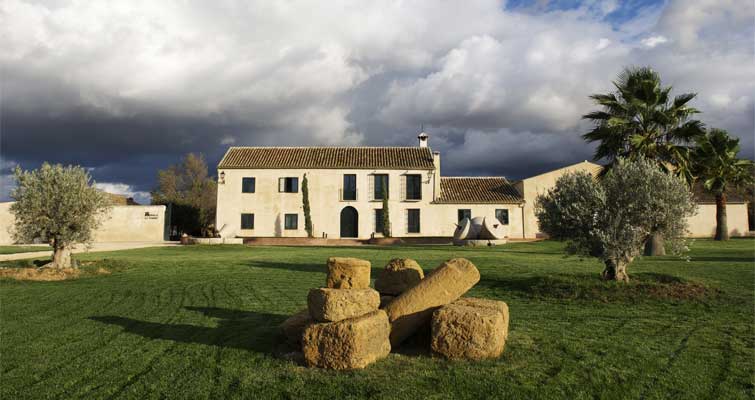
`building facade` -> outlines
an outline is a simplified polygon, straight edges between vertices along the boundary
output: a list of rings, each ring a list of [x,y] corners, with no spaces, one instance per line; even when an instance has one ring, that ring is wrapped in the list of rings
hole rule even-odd
[[[506,228],[510,239],[531,239],[545,236],[539,230],[534,208],[535,197],[551,188],[559,177],[568,172],[581,171],[597,174],[603,167],[587,161],[514,182],[502,177],[441,177],[441,156],[428,147],[428,136],[423,133],[418,136],[419,144],[415,147],[230,147],[218,166],[217,227],[223,237],[306,237],[303,194],[303,184],[306,176],[314,237],[365,239],[382,236],[383,196],[387,196],[392,236],[401,238],[422,237],[452,237],[458,221],[465,217],[483,217],[496,220]],[[715,221],[692,219],[694,233],[715,229]],[[729,216],[735,220],[739,219],[740,207],[731,207]],[[729,223],[741,235],[741,223]]]

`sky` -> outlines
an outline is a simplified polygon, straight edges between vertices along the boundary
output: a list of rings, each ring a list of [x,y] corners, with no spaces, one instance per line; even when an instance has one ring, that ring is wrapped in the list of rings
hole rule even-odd
[[[85,166],[101,188],[148,202],[159,169],[178,162],[188,152],[203,153],[212,171],[229,146],[308,145],[413,146],[423,125],[433,150],[441,151],[443,176],[495,175],[516,179],[592,158],[593,148],[580,138],[591,126],[580,117],[595,108],[587,96],[612,90],[612,81],[626,66],[651,66],[678,93],[697,92],[693,105],[703,111],[698,117],[708,126],[722,128],[741,138],[742,157],[755,157],[755,3],[751,0],[594,0],[336,1],[95,1],[36,1],[2,0],[0,10],[0,200],[6,200],[13,185],[12,167],[36,168],[44,161]]]

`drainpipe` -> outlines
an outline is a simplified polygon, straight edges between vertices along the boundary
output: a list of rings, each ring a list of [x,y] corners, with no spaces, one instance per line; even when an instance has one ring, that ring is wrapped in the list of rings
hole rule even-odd
[[[522,238],[524,239],[526,238],[525,229],[525,215],[524,208],[525,203],[523,202],[521,203],[520,204],[521,213],[522,227]]]

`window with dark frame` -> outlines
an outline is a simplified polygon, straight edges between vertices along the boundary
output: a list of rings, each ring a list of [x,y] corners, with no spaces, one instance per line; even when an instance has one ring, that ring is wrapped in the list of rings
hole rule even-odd
[[[374,174],[374,188],[373,199],[378,200],[383,200],[383,190],[389,197],[389,176],[386,174]]]
[[[285,177],[283,178],[279,178],[279,192],[292,193],[298,193],[298,177]]]
[[[344,174],[343,179],[343,185],[342,200],[356,200],[357,195],[356,176],[355,174]]]
[[[459,222],[463,220],[464,218],[468,218],[471,219],[471,209],[458,209],[457,214],[457,218]]]
[[[384,218],[383,209],[375,209],[375,232],[378,233],[382,233],[384,230]]]
[[[417,174],[413,174],[411,175],[405,175],[406,179],[406,200],[422,200],[421,185],[421,175]]]
[[[242,193],[255,193],[256,187],[256,179],[253,177],[243,177],[242,180]]]
[[[407,233],[420,233],[420,209],[407,209]]]
[[[504,225],[508,225],[509,223],[509,210],[507,209],[496,209],[495,212],[495,216],[498,221],[502,224]]]
[[[284,219],[284,229],[289,230],[297,230],[298,228],[298,214],[285,214]]]
[[[250,213],[242,213],[241,216],[241,229],[254,229],[254,214]]]

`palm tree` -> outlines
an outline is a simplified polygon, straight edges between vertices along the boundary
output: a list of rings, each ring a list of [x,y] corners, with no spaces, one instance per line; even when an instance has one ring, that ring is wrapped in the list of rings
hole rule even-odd
[[[697,145],[692,154],[692,171],[701,182],[705,190],[715,196],[716,202],[716,224],[715,240],[729,240],[726,211],[727,191],[733,189],[743,189],[749,187],[753,184],[753,161],[737,158],[739,150],[739,139],[730,137],[727,131],[720,129],[711,129],[709,133],[698,138]]]
[[[619,157],[634,160],[641,158],[654,160],[662,170],[682,176],[689,184],[693,180],[689,164],[690,145],[694,143],[695,138],[704,134],[703,123],[690,117],[700,112],[687,104],[697,95],[693,93],[687,93],[671,97],[672,86],[662,86],[660,76],[649,67],[631,67],[624,70],[613,83],[617,91],[611,93],[590,95],[591,99],[603,109],[586,114],[582,118],[594,121],[594,128],[582,136],[587,142],[598,142],[594,156],[595,160],[607,160],[609,169]],[[662,236],[653,235],[649,238],[645,255],[664,255]]]

